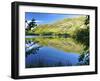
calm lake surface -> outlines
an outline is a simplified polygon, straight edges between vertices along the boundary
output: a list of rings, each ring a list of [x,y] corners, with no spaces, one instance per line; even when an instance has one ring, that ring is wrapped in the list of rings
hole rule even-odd
[[[25,64],[26,62],[26,68],[30,68],[45,67],[54,67],[58,66],[56,67],[61,66],[73,66],[77,65],[79,56],[80,56],[80,52],[83,50],[83,46],[77,43],[71,38],[58,37],[52,36],[53,37],[49,36],[26,36],[25,41],[26,48],[25,46],[26,53],[25,56],[26,54]]]

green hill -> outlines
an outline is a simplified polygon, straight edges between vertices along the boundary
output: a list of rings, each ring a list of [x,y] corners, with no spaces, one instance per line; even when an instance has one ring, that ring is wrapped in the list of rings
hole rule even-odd
[[[48,35],[51,34],[49,35],[53,34],[51,35],[62,34],[66,34],[73,35],[75,31],[77,31],[78,30],[87,27],[84,25],[85,17],[86,16],[78,16],[80,17],[72,18],[66,18],[62,20],[49,24],[47,24],[39,25],[32,29],[27,32],[26,34],[30,33],[33,34],[37,34]]]

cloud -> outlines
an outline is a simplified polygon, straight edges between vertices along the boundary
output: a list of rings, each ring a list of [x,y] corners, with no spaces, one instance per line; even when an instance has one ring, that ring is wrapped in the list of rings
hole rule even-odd
[[[43,22],[44,21],[38,20],[34,21],[37,23]],[[31,21],[32,20],[27,20],[27,23],[30,23]]]
[[[40,20],[37,20],[34,22],[38,23],[39,22],[44,22]]]
[[[27,20],[27,23],[30,23],[31,21],[32,20]]]

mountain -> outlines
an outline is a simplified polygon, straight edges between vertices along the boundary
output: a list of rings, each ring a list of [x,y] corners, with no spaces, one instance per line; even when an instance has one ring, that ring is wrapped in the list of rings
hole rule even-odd
[[[66,18],[62,20],[49,24],[47,24],[39,25],[32,29],[31,32],[35,34],[68,34],[73,35],[75,31],[80,30],[78,29],[86,28],[85,24],[84,26],[85,16],[78,16],[80,17],[70,18]]]

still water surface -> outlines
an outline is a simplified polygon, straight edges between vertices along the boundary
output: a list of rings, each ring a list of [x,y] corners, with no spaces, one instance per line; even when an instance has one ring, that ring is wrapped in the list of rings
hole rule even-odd
[[[26,47],[26,57],[25,61],[26,65],[26,68],[44,67],[54,67],[58,66],[56,67],[61,66],[73,66],[77,65],[79,56],[80,56],[80,52],[81,52],[83,47],[81,46],[83,45],[77,44],[72,38],[68,38],[52,37],[45,37],[47,36],[43,37],[31,36],[26,36],[26,40],[25,38],[26,44],[25,43]]]

